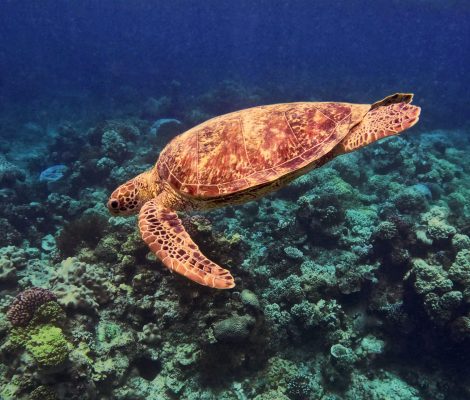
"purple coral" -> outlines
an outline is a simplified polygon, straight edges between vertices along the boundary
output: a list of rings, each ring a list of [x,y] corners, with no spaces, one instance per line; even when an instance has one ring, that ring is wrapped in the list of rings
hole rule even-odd
[[[7,313],[7,317],[13,326],[25,326],[31,319],[38,308],[43,304],[50,301],[56,300],[56,296],[49,290],[41,288],[34,287],[19,293],[11,305]]]

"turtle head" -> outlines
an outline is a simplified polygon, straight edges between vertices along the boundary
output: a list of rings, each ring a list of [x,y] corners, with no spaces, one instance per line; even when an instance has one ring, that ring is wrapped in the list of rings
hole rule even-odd
[[[121,216],[130,215],[138,213],[143,205],[149,200],[155,197],[157,190],[155,180],[151,178],[153,177],[152,171],[146,171],[118,187],[111,195],[107,203],[108,210],[115,216]]]

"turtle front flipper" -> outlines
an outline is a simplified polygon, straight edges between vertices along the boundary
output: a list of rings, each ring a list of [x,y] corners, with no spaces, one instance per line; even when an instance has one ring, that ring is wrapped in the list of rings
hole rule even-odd
[[[139,214],[139,226],[142,237],[149,247],[152,252],[161,260],[166,267],[200,284],[214,288],[221,289],[228,289],[235,287],[234,280],[229,271],[212,262],[201,253],[198,247],[192,240],[175,212],[167,208],[161,206],[155,198],[144,204]]]

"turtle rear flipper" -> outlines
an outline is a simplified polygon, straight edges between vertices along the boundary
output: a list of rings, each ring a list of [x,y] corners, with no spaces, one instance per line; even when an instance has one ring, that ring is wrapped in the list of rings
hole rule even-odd
[[[152,251],[163,263],[167,267],[171,270],[180,274],[200,284],[214,288],[221,289],[229,289],[235,286],[234,279],[228,270],[223,268],[206,258],[200,251],[198,247],[192,240],[175,212],[160,205],[157,199],[153,199],[144,204],[139,214],[139,226],[142,237]]]
[[[385,105],[381,105],[371,109],[365,116],[362,121],[351,129],[351,130],[334,150],[334,156],[350,152],[362,147],[366,146],[376,141],[389,136],[396,135],[418,123],[421,108],[413,105],[405,101],[396,103],[387,103],[387,98],[383,100]],[[411,97],[404,100],[411,100]]]

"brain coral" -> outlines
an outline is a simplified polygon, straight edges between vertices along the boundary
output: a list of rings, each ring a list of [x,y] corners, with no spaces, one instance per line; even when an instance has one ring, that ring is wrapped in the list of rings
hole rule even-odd
[[[7,317],[13,326],[25,326],[30,321],[33,316],[35,311],[43,304],[56,299],[56,297],[53,293],[46,289],[38,288],[35,287],[19,293],[11,305],[7,313]]]

